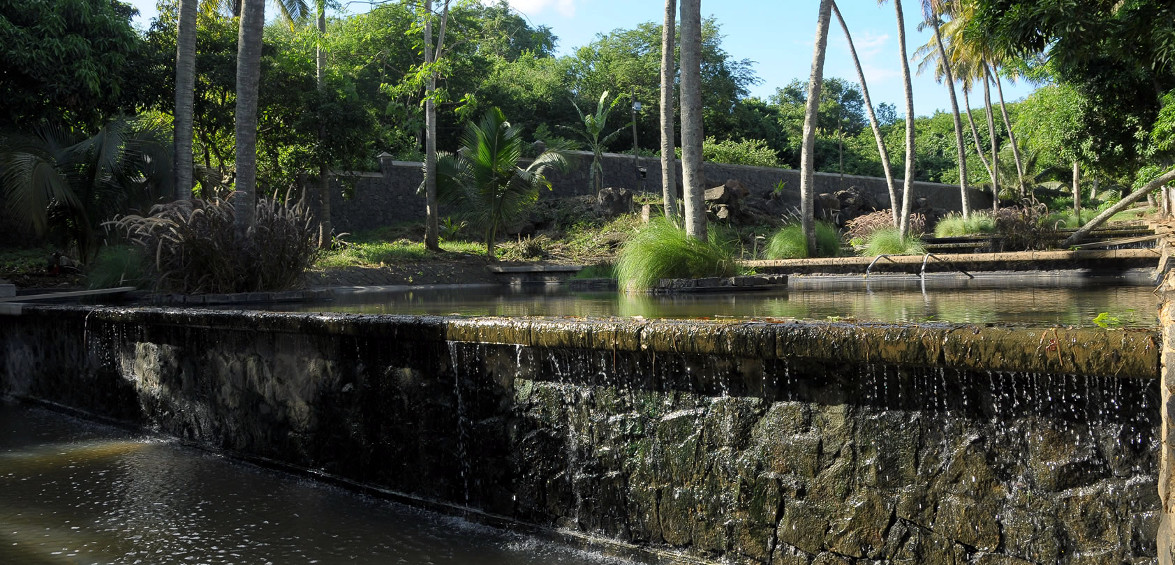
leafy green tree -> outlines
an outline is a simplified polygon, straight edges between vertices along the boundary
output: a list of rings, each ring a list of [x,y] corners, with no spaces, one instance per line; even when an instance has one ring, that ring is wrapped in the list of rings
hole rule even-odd
[[[438,159],[438,193],[444,201],[459,205],[484,225],[487,259],[496,260],[495,243],[500,230],[526,213],[537,199],[540,187],[550,189],[550,184],[543,174],[550,168],[563,168],[567,165],[564,155],[556,150],[549,150],[536,157],[525,169],[519,166],[524,144],[520,129],[510,124],[500,110],[494,108],[487,112],[479,124],[468,124],[461,148],[456,155],[443,153]]]
[[[52,1],[0,0],[0,77],[0,130],[43,123],[62,123],[94,129],[115,115],[134,109],[138,90],[135,84],[142,65],[142,40],[129,23],[135,9],[123,3],[106,0],[60,0]]]
[[[577,134],[582,138],[593,153],[593,159],[589,170],[589,174],[592,190],[598,193],[603,187],[603,170],[601,161],[603,152],[608,144],[631,124],[624,124],[609,133],[604,133],[607,129],[607,120],[615,106],[622,100],[622,96],[618,96],[608,103],[609,91],[604,91],[599,98],[595,113],[584,114],[576,104],[572,102],[579,116],[580,125],[574,128],[568,127],[564,128]]]
[[[76,245],[79,257],[84,263],[97,252],[98,225],[131,207],[142,206],[171,191],[171,171],[170,152],[159,131],[125,120],[116,120],[99,129],[95,135],[89,136],[77,127],[40,126],[32,134],[9,134],[0,140],[0,195],[13,216],[23,221],[40,236],[53,235],[67,245]]]

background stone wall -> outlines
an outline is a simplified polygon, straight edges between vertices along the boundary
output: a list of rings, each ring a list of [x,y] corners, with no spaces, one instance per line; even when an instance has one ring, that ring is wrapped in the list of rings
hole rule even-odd
[[[1155,487],[1159,426],[1157,334],[1145,331],[866,325],[469,319],[427,317],[272,314],[188,310],[43,307],[0,318],[0,393],[48,401],[157,429],[204,445],[326,473],[438,503],[461,505],[510,520],[619,540],[699,558],[751,563],[1134,563],[1154,560],[1159,503]]]
[[[421,163],[389,160],[383,162],[380,173],[362,173],[340,178],[347,183],[354,183],[353,198],[343,198],[343,184],[337,179],[332,195],[332,221],[337,232],[354,232],[402,222],[424,221],[424,199],[415,193],[422,180]],[[774,192],[779,181],[785,186],[778,196],[788,206],[799,207],[799,170],[755,167],[706,162],[704,168],[707,188],[721,185],[729,179],[737,179],[755,195],[765,196]],[[605,154],[603,158],[604,186],[623,187],[661,194],[660,161],[654,158],[641,158],[638,165],[647,171],[642,180],[632,156]],[[588,173],[591,152],[571,152],[572,169],[565,173],[550,174],[553,190],[541,193],[540,198],[592,195]],[[885,179],[828,173],[816,173],[816,194],[836,192],[854,187],[869,194],[882,206],[890,205]],[[914,186],[915,198],[925,199],[925,205],[944,211],[959,211],[961,207],[958,185],[916,182]],[[973,210],[991,208],[991,195],[977,190],[969,190]],[[678,163],[678,193],[681,189],[680,160]],[[895,179],[897,190],[901,190],[901,179]]]

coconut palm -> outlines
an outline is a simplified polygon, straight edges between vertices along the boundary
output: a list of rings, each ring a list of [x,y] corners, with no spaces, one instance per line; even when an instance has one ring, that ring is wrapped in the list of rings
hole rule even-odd
[[[685,208],[685,231],[691,237],[703,241],[707,239],[702,150],[704,137],[701,92],[701,23],[700,0],[682,0],[680,7],[681,29],[680,61],[681,115],[682,129],[681,133],[683,192]]]
[[[807,242],[808,256],[815,257],[817,253],[814,214],[814,169],[815,137],[821,90],[823,79],[823,69],[826,52],[829,23],[833,0],[821,0],[819,8],[812,63],[805,106],[805,113],[801,151],[801,220],[802,230]]]
[[[672,222],[677,219],[675,140],[674,115],[674,82],[676,66],[674,53],[676,0],[666,0],[664,20],[662,32],[662,47],[660,93],[661,159],[664,211],[666,219]]]
[[[241,4],[236,81],[235,134],[235,165],[236,171],[234,204],[236,208],[235,223],[239,237],[246,238],[249,230],[254,225],[256,198],[256,148],[258,92],[265,0],[242,0]]]
[[[193,167],[192,150],[195,82],[196,36],[197,18],[200,0],[180,0],[178,7],[175,104],[173,150],[175,198],[190,198],[193,184]]]
[[[922,61],[919,65],[919,74],[930,64],[934,65],[936,81],[945,83],[948,89],[951,106],[956,142],[962,217],[968,220],[971,212],[967,189],[968,176],[964,134],[962,129],[961,116],[956,96],[954,74],[949,63],[940,28],[940,18],[945,9],[946,0],[922,0],[924,22],[918,27],[931,26],[933,31],[933,48],[926,44],[915,51],[915,58],[922,56]]]
[[[598,193],[603,187],[603,174],[602,157],[604,149],[630,124],[621,125],[610,133],[605,133],[608,118],[621,99],[620,95],[611,102],[607,102],[610,92],[604,91],[597,102],[597,107],[595,113],[585,114],[574,100],[570,100],[578,115],[580,124],[575,128],[564,126],[560,127],[581,136],[593,153],[592,163],[589,168],[589,180],[592,191]]]
[[[121,118],[108,124],[92,136],[87,136],[79,130],[49,126],[40,127],[31,134],[11,134],[0,139],[0,193],[12,216],[22,221],[38,235],[53,233],[63,236],[68,244],[76,245],[79,258],[84,262],[97,251],[97,226],[128,208],[146,204],[172,191],[171,151],[159,132]]]
[[[849,30],[835,2],[833,2],[832,7],[833,12],[841,26],[846,38],[858,76],[865,108],[878,149],[886,181],[891,202],[897,202],[897,195],[890,161],[873,107],[861,65]],[[897,207],[891,207],[894,227],[898,227],[899,223]]]
[[[899,52],[900,53],[906,105],[906,131],[905,138],[906,150],[905,175],[903,186],[899,232],[902,239],[908,237],[910,210],[914,177],[914,138],[915,134],[912,84],[906,47],[906,41],[903,11],[900,0],[894,0],[897,20]],[[891,203],[896,207],[898,203]]]
[[[479,124],[469,124],[462,138],[462,146],[456,155],[439,154],[437,166],[437,189],[440,199],[461,207],[485,227],[486,254],[490,260],[496,260],[495,243],[499,231],[525,213],[537,199],[540,187],[550,189],[550,183],[543,174],[550,168],[565,169],[566,159],[562,152],[556,149],[546,151],[537,157],[525,168],[518,166],[524,146],[520,128],[511,125],[499,108],[491,108]]]

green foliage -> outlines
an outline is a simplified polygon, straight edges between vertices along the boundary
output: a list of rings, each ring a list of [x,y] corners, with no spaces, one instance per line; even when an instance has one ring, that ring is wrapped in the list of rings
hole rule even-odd
[[[1031,206],[1024,205],[1001,208],[995,215],[997,231],[1003,238],[1004,251],[1012,251],[1045,249],[1053,245],[1057,241],[1056,227],[1043,221],[1046,209],[1043,205]]]
[[[47,1],[0,0],[0,56],[4,69],[0,87],[0,129],[31,126],[43,123],[65,123],[72,127],[95,128],[120,112],[132,110],[135,106],[136,83],[142,78],[137,75],[142,63],[143,42],[129,23],[133,9],[127,4],[105,0],[65,0]]]
[[[449,240],[456,239],[459,234],[467,227],[468,221],[456,220],[451,217],[445,217],[440,223],[440,237]]]
[[[703,144],[703,160],[721,163],[767,167],[780,167],[781,163],[776,152],[767,146],[766,141],[760,139],[718,140],[711,136],[707,136]]]
[[[737,273],[737,266],[730,254],[716,245],[688,237],[683,230],[660,218],[651,222],[625,243],[620,252],[616,267],[616,274],[621,287],[633,291],[643,291],[654,287],[660,279],[675,278],[695,278],[721,276],[731,276]]]
[[[766,259],[787,259],[808,258],[807,241],[799,224],[788,224],[772,235],[767,244],[764,254]],[[841,237],[835,226],[825,222],[816,222],[816,237],[817,257],[834,257],[839,255],[841,250]]]
[[[148,260],[142,248],[128,245],[109,245],[101,248],[95,258],[87,267],[87,286],[92,289],[110,288],[124,286],[131,286],[140,287],[149,283],[148,273],[149,265]]]
[[[127,215],[112,223],[150,258],[149,272],[156,290],[186,293],[229,293],[289,289],[297,284],[318,253],[316,223],[303,203],[261,197],[256,204],[256,222],[244,240],[237,240],[232,203],[224,200],[182,200],[153,207],[147,216]]]
[[[98,224],[130,208],[145,205],[161,194],[170,193],[171,173],[171,153],[160,132],[127,120],[117,120],[106,125],[91,136],[76,128],[42,126],[31,134],[12,133],[0,138],[0,195],[13,216],[41,235],[48,235],[65,247],[76,246],[78,257],[85,263],[96,250]]]
[[[1071,207],[1050,213],[1041,219],[1042,224],[1058,229],[1066,228],[1073,229],[1083,226],[1099,214],[1100,210],[1089,208],[1081,208],[1080,219],[1076,218]]]
[[[594,279],[598,278],[617,279],[616,267],[614,264],[606,263],[601,263],[586,266],[575,274],[572,279]]]
[[[475,218],[478,225],[484,226],[487,258],[495,259],[494,246],[498,231],[524,215],[537,200],[540,187],[550,189],[550,184],[543,174],[550,168],[563,169],[566,165],[565,157],[558,150],[549,150],[538,156],[525,168],[518,167],[518,162],[522,155],[523,145],[520,129],[510,124],[498,108],[488,111],[480,124],[468,124],[461,149],[457,155],[446,154],[439,157],[437,168],[438,194],[441,199],[459,206],[468,214]]]
[[[615,106],[621,101],[622,97],[618,95],[611,103],[607,102],[609,92],[605,90],[600,97],[594,114],[584,114],[576,103],[571,101],[579,117],[579,124],[574,128],[564,126],[564,128],[579,135],[586,143],[593,156],[589,172],[592,191],[598,193],[603,187],[603,170],[601,160],[605,147],[621,133],[628,124],[623,125],[610,133],[605,134],[607,120]]]
[[[934,229],[934,235],[941,238],[983,234],[989,234],[995,232],[996,228],[995,218],[989,213],[981,211],[972,213],[966,220],[959,213],[951,213],[939,220]]]
[[[889,227],[875,231],[866,239],[865,248],[861,255],[866,256],[889,255],[920,255],[925,253],[924,243],[916,237],[908,236],[903,238],[897,228]]]

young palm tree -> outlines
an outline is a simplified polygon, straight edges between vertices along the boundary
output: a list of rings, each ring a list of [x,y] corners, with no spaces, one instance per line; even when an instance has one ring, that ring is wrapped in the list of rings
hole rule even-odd
[[[603,187],[603,176],[602,155],[604,150],[629,124],[622,125],[610,133],[605,134],[607,120],[615,106],[620,102],[621,97],[617,96],[611,103],[607,102],[609,91],[604,91],[597,102],[597,107],[594,114],[584,114],[574,100],[570,100],[579,117],[580,126],[575,128],[560,126],[567,130],[573,132],[583,138],[593,153],[593,159],[589,169],[590,184],[593,192],[598,193]]]
[[[171,151],[159,132],[152,129],[140,129],[127,120],[115,120],[88,138],[78,130],[43,126],[30,135],[8,135],[0,146],[0,195],[14,217],[23,221],[40,236],[52,232],[61,234],[68,243],[76,245],[80,260],[85,261],[97,251],[97,226],[129,207],[148,204],[158,197],[172,193]]]
[[[557,149],[549,150],[538,156],[525,168],[519,167],[518,162],[522,156],[523,142],[520,129],[510,124],[499,108],[491,108],[479,124],[469,124],[462,140],[462,146],[456,155],[442,154],[437,158],[437,188],[440,199],[463,208],[485,226],[486,258],[496,261],[495,242],[499,231],[526,212],[537,199],[540,187],[550,189],[550,183],[543,174],[550,168],[565,169],[567,158]]]
[[[805,114],[801,152],[801,224],[803,233],[807,242],[808,257],[817,257],[814,212],[814,171],[815,137],[820,97],[823,79],[823,69],[826,52],[828,31],[833,0],[821,0],[818,10],[818,16],[812,64],[805,107]]]
[[[700,0],[681,0],[681,31],[680,60],[682,173],[685,210],[685,230],[689,236],[702,241],[707,239],[702,149],[704,137],[701,92],[701,23]]]
[[[945,47],[940,28],[940,17],[944,12],[947,3],[943,0],[921,0],[925,18],[922,25],[931,26],[933,31],[933,48],[928,43],[915,51],[915,57],[922,56],[922,61],[919,65],[919,73],[929,65],[934,63],[936,80],[944,82],[948,89],[952,112],[956,141],[962,217],[968,219],[971,213],[967,189],[968,176],[964,135],[961,122],[961,116],[955,91],[954,76]]]
[[[676,73],[674,40],[676,31],[675,19],[676,7],[676,0],[666,0],[664,20],[662,32],[662,45],[660,93],[661,112],[660,116],[661,134],[661,164],[663,191],[664,213],[667,220],[674,222],[677,217],[675,144],[674,109],[674,80]]]
[[[876,116],[873,108],[863,72],[851,35],[837,5],[833,1],[832,10],[844,32],[857,73],[861,88],[864,104],[881,160],[891,202],[897,202],[896,188],[892,174],[892,168]],[[891,206],[894,228],[899,226],[898,209]]]

